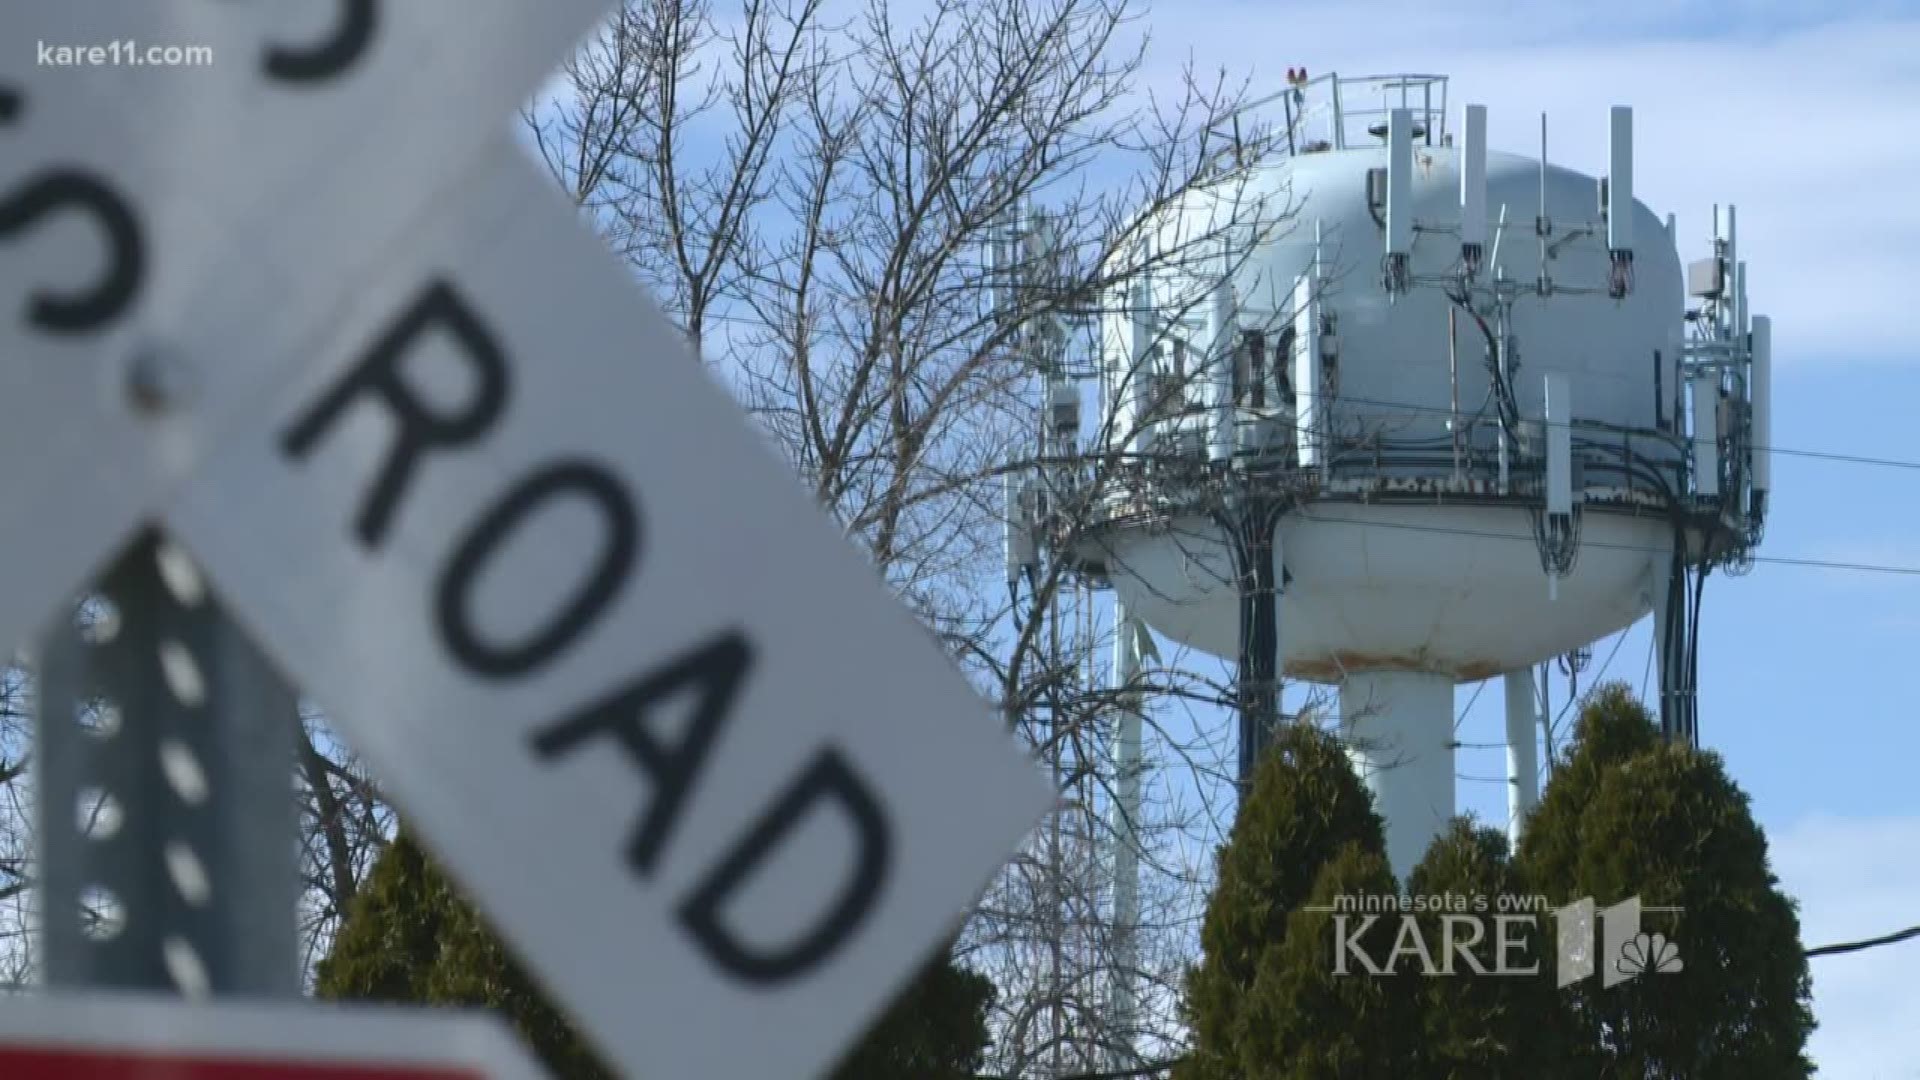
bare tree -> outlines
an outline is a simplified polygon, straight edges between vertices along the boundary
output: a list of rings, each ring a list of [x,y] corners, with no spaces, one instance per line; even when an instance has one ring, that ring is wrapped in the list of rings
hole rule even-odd
[[[702,0],[635,0],[569,66],[562,100],[528,110],[529,131],[555,177],[635,268],[810,489],[1057,773],[1061,808],[982,898],[960,948],[1001,987],[994,1072],[1013,1076],[1098,1066],[1123,1047],[1177,1039],[1174,994],[1187,955],[1219,815],[1181,784],[1151,783],[1136,834],[1150,878],[1129,948],[1143,1006],[1137,1031],[1110,1031],[1113,729],[1121,693],[1106,684],[1107,627],[1086,600],[1086,575],[1065,559],[1036,568],[1025,599],[1008,597],[1001,560],[1003,475],[1047,475],[1075,448],[1036,445],[1033,420],[1054,372],[1099,361],[1099,320],[1123,306],[1140,275],[1216,264],[1223,241],[1245,242],[1280,219],[1279,208],[1233,198],[1235,168],[1258,153],[1257,132],[1233,128],[1241,87],[1190,75],[1170,101],[1144,92],[1139,8],[1130,0],[936,0],[923,4],[751,0],[722,13]],[[1152,719],[1231,699],[1227,687],[1166,665],[1140,675]],[[1225,754],[1190,721],[1157,728],[1149,768],[1218,770]],[[1191,235],[1168,238],[1150,224],[1206,187],[1222,210]],[[1092,529],[1095,506],[1051,505],[1050,529]],[[1075,490],[1098,491],[1100,471],[1141,467],[1139,461],[1082,462]],[[1121,410],[1101,401],[1089,427],[1108,435]]]
[[[1059,381],[1085,382],[1112,358],[1102,325],[1125,317],[1141,279],[1193,280],[1284,223],[1286,208],[1246,195],[1246,168],[1265,143],[1240,117],[1241,84],[1191,73],[1170,95],[1147,92],[1138,0],[846,0],[744,0],[721,11],[708,0],[631,0],[566,65],[562,95],[527,110],[527,133],[554,178],[654,294],[816,497],[1056,774],[1060,807],[980,898],[958,948],[1000,988],[991,1072],[1008,1077],[1087,1072],[1179,1045],[1176,1002],[1224,813],[1182,775],[1222,777],[1232,749],[1198,717],[1233,700],[1233,687],[1207,665],[1176,654],[1115,688],[1106,669],[1113,628],[1090,597],[1099,575],[1077,556],[1111,510],[1101,495],[1131,470],[1184,468],[1171,457],[1081,450],[1128,444],[1122,425],[1139,423],[1125,378],[1074,417],[1087,437],[1041,442],[1035,428]],[[308,961],[322,952],[394,822],[390,806],[315,711],[300,715],[294,779],[301,810]],[[1050,552],[1010,594],[1001,552],[1004,480],[1010,473],[1031,484]],[[1115,724],[1132,707],[1149,727],[1139,818],[1115,830]],[[1122,830],[1138,846],[1144,881],[1134,926],[1112,925],[1112,863]],[[0,904],[25,896],[24,850],[0,829]],[[1156,334],[1168,349],[1193,347],[1186,319],[1203,300],[1167,302]],[[28,751],[0,709],[0,793],[26,792],[9,772]],[[1113,974],[1124,963],[1140,1004],[1124,1029],[1110,1009]],[[1180,411],[1192,387],[1157,383],[1148,409]],[[1177,209],[1193,227],[1175,235],[1157,224]]]
[[[0,671],[0,988],[17,989],[30,984],[35,968],[32,903],[35,878],[33,779],[31,681],[24,666],[16,663]]]
[[[394,834],[395,815],[369,773],[337,738],[318,709],[303,702],[296,716],[284,718],[295,726],[294,792],[299,813],[301,896],[298,914],[303,975],[311,981],[315,965],[330,949],[334,934],[381,850]]]

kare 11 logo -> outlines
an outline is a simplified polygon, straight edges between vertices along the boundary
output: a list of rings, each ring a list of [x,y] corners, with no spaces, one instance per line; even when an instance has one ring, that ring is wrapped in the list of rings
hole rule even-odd
[[[1376,976],[1417,972],[1425,976],[1480,975],[1530,976],[1539,974],[1541,960],[1531,949],[1543,917],[1553,923],[1558,987],[1565,988],[1598,975],[1607,989],[1646,975],[1674,974],[1685,970],[1679,947],[1666,934],[1642,928],[1647,915],[1676,916],[1683,908],[1643,905],[1637,895],[1602,909],[1591,896],[1555,908],[1542,896],[1501,895],[1494,897],[1452,894],[1437,896],[1341,896],[1332,904],[1308,908],[1333,914],[1333,969],[1336,975],[1362,974]],[[1391,946],[1382,955],[1369,954],[1366,942],[1383,919],[1399,918]]]

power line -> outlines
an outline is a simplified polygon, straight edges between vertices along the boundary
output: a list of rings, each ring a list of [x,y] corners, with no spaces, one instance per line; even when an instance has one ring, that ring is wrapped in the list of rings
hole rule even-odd
[[[1643,670],[1643,674],[1639,696],[1643,701],[1646,697],[1646,690],[1653,668],[1653,663],[1656,653],[1657,636],[1650,636],[1647,657]]]
[[[1920,926],[1914,926],[1906,929],[1871,939],[1826,945],[1805,950],[1805,955],[1809,958],[1850,953],[1913,939],[1920,938]]]
[[[1405,529],[1413,531],[1461,535],[1533,543],[1531,534],[1506,533],[1391,522],[1365,521],[1337,518],[1311,518],[1310,520],[1350,525]],[[1920,567],[1891,566],[1783,556],[1779,557],[1756,557],[1755,561],[1797,566],[1858,572],[1876,572],[1920,577]],[[1920,938],[1920,926],[1914,926],[1877,937],[1855,941],[1836,943],[1806,949],[1803,954],[1809,958],[1851,953]],[[1664,554],[1666,549],[1648,546],[1583,541],[1593,546]],[[1624,630],[1617,634],[1614,646],[1596,676],[1596,681],[1609,667],[1625,635]],[[1456,774],[1457,778],[1474,782],[1507,783],[1507,778]],[[1464,714],[1455,723],[1456,730]]]
[[[1454,722],[1454,729],[1456,733],[1479,698],[1486,684],[1484,681],[1477,685],[1468,702]]]
[[[1840,462],[1909,469],[1920,469],[1920,461],[1893,459],[1834,452],[1774,447],[1764,447],[1768,452],[1778,455],[1788,455]]]
[[[1594,685],[1599,685],[1619,652],[1630,627],[1626,627],[1615,633],[1613,645],[1601,666],[1596,672],[1593,681]],[[1556,728],[1564,721],[1568,713],[1576,703],[1571,692],[1572,683],[1570,682],[1569,700],[1564,704],[1554,722]],[[1571,678],[1577,678],[1578,668],[1563,667],[1563,672],[1567,672]]]
[[[1756,451],[1762,451],[1774,455],[1907,470],[1920,470],[1920,460],[1900,459],[1838,451],[1806,449],[1773,445],[1752,447]],[[1347,403],[1373,405],[1413,412],[1466,416],[1472,414],[1456,412],[1449,407],[1340,395],[1330,398],[1332,404]],[[761,320],[742,316],[708,312],[704,319],[774,329],[772,325]],[[852,344],[859,344],[865,340],[861,335],[818,326],[808,332],[823,336],[838,338]],[[1687,441],[1677,435],[1672,437],[1681,442]]]
[[[1349,518],[1313,516],[1302,513],[1302,519],[1322,524],[1333,524],[1370,528],[1381,528],[1519,542],[1534,544],[1536,538],[1530,533],[1524,534],[1400,522],[1358,520]],[[1907,566],[1839,561],[1796,556],[1751,556],[1752,562],[1842,571],[1880,573],[1903,576],[1920,576],[1920,566]],[[1586,547],[1664,555],[1672,554],[1667,547],[1603,541],[1584,538],[1579,542]]]
[[[1844,452],[1783,447],[1778,445],[1756,446],[1752,449],[1780,456],[1790,456],[1838,462],[1915,470],[1920,470],[1920,460],[1897,459]],[[1333,404],[1344,402],[1377,406],[1413,412],[1467,417],[1478,414],[1455,410],[1450,407],[1341,395],[1335,395],[1329,400]],[[1679,435],[1669,433],[1668,437],[1679,443],[1686,443],[1690,441]]]
[[[1325,517],[1306,517],[1309,521],[1365,527],[1387,528],[1521,542],[1533,544],[1536,540],[1531,533],[1523,534],[1399,522],[1371,521]],[[1920,566],[1905,566],[1837,561],[1794,556],[1757,556],[1752,556],[1753,562],[1855,572],[1868,572],[1920,577]],[[1584,547],[1661,554],[1671,554],[1666,547],[1602,541],[1584,538],[1580,542]]]

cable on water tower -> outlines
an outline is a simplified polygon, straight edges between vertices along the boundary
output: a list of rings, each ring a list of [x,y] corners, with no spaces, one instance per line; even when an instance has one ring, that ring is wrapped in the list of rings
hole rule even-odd
[[[1259,761],[1280,720],[1279,605],[1284,583],[1278,563],[1277,539],[1280,520],[1295,504],[1290,494],[1261,484],[1257,478],[1244,478],[1227,506],[1215,510],[1213,516],[1228,538],[1239,584],[1241,637],[1236,679],[1236,702],[1239,719],[1239,746],[1236,779],[1244,794],[1251,782]]]

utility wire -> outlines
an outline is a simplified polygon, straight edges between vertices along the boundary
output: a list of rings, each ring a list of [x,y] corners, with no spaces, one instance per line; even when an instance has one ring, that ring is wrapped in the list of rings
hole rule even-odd
[[[1805,950],[1805,955],[1809,958],[1850,953],[1913,939],[1920,938],[1920,926],[1916,926],[1875,938],[1858,941],[1831,944]]]
[[[1601,685],[1605,675],[1619,651],[1631,626],[1617,631],[1614,635],[1614,643],[1592,681],[1593,686]],[[1564,721],[1571,709],[1578,703],[1570,692],[1568,701],[1563,704],[1552,725],[1557,729]],[[1578,669],[1571,669],[1570,676],[1577,677]],[[1563,672],[1569,672],[1570,668],[1562,668]]]
[[[1653,671],[1653,665],[1656,654],[1657,635],[1650,635],[1649,640],[1649,645],[1646,662],[1643,668],[1643,675],[1638,696],[1643,700],[1646,698],[1647,687]]]
[[[1804,950],[1804,956],[1809,959],[1824,956],[1846,954],[1913,939],[1920,938],[1920,926],[1916,926],[1879,937],[1858,941],[1830,944]],[[1113,1071],[1081,1073],[1061,1078],[1061,1080],[1134,1080],[1162,1075],[1176,1065],[1180,1059],[1166,1059],[1133,1068]],[[977,1076],[973,1080],[1012,1080],[1012,1078],[992,1076]]]
[[[1366,521],[1332,517],[1307,517],[1303,520],[1360,527],[1384,528],[1522,542],[1532,545],[1535,541],[1531,533],[1523,534],[1398,522]],[[1753,562],[1855,572],[1868,572],[1920,577],[1920,566],[1906,566],[1850,562],[1791,556],[1756,556],[1752,556]],[[1666,547],[1610,542],[1583,538],[1581,542],[1585,547],[1659,554],[1669,553]]]
[[[1361,528],[1380,528],[1518,542],[1533,544],[1535,540],[1531,533],[1523,534],[1443,526],[1307,515],[1303,512],[1300,519],[1322,524],[1335,524]],[[1920,576],[1920,566],[1863,563],[1794,556],[1752,556],[1753,562],[1850,572],[1877,573],[1904,576]],[[1583,538],[1581,544],[1587,547],[1654,554],[1671,554],[1667,547],[1603,541]]]
[[[1809,958],[1850,953],[1913,939],[1920,938],[1920,925],[1879,937],[1857,941],[1825,945],[1804,950],[1804,956]],[[1167,1059],[1133,1068],[1116,1071],[1081,1073],[1061,1078],[1063,1080],[1134,1080],[1162,1075],[1178,1063],[1180,1059]],[[973,1080],[1012,1080],[1012,1078],[992,1076],[977,1076]]]
[[[1360,526],[1404,529],[1414,531],[1463,535],[1531,543],[1533,538],[1529,535],[1400,523],[1329,518],[1311,518],[1310,520]],[[1859,572],[1877,572],[1920,577],[1920,568],[1844,562],[1793,557],[1757,557],[1755,561],[1798,566]],[[1920,925],[1881,936],[1859,941],[1829,944],[1805,950],[1807,958],[1849,953],[1920,938]],[[1584,541],[1592,546],[1663,553],[1666,549],[1633,545]],[[1605,673],[1625,636],[1624,631],[1617,635],[1614,647],[1600,668],[1598,675]],[[1506,783],[1507,779],[1461,775],[1462,780]]]
[[[1916,470],[1920,470],[1920,460],[1896,459],[1843,452],[1782,447],[1777,445],[1757,446],[1753,450],[1762,450],[1777,456],[1791,456],[1845,463]],[[1370,405],[1418,413],[1453,415],[1468,419],[1473,415],[1463,409],[1456,413],[1451,407],[1340,395],[1332,395],[1328,404],[1348,403]],[[1675,433],[1660,433],[1678,443],[1690,443],[1689,439]]]
[[[1920,460],[1900,459],[1833,451],[1775,446],[1756,446],[1752,448],[1778,456],[1788,456],[1844,463],[1920,471]],[[1336,395],[1329,400],[1336,405],[1341,402],[1372,405],[1409,411],[1453,415],[1454,411],[1449,407]],[[743,316],[709,313],[703,317],[711,321],[729,322],[771,329],[770,325],[761,320]],[[842,338],[854,344],[862,340],[859,335],[817,327],[813,332],[822,336]],[[1675,435],[1675,440],[1686,441],[1682,437]],[[1459,415],[1465,417],[1471,415],[1463,411]]]
[[[1883,458],[1845,453],[1774,447],[1755,447],[1777,455],[1787,455],[1839,462],[1908,469],[1920,469],[1920,461]]]
[[[1476,687],[1465,707],[1461,711],[1454,723],[1454,731],[1457,735],[1458,730],[1477,702],[1487,682],[1482,680]]]

